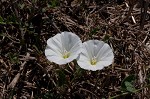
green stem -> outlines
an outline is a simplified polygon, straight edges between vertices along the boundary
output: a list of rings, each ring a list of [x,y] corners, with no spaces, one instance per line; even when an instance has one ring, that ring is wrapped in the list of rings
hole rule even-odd
[[[122,93],[118,95],[108,98],[110,99],[114,99],[121,96],[128,95],[126,94],[131,94],[133,92],[124,92],[126,93]],[[145,87],[149,87],[150,85],[150,84],[147,85],[139,89],[135,90],[135,92],[133,93],[135,93],[145,88]]]

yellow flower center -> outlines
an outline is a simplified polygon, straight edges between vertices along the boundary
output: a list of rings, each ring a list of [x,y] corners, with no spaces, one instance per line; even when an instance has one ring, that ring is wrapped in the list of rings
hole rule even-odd
[[[95,56],[93,59],[92,57],[91,64],[92,65],[96,65],[97,61]]]
[[[69,57],[70,56],[70,52],[65,51],[63,54],[63,58],[65,59]]]

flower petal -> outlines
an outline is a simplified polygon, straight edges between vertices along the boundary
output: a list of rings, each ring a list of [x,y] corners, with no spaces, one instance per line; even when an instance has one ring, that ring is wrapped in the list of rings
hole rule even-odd
[[[102,47],[100,48],[98,54],[97,52],[97,57],[98,61],[100,61],[106,57],[104,56],[106,56],[110,53],[113,53],[112,50],[108,44],[104,43]],[[114,54],[110,54],[112,55]]]
[[[74,49],[74,45],[75,47],[78,46],[79,43],[80,45],[81,41],[80,38],[75,34],[71,32],[62,32],[61,36],[62,44],[66,49],[68,51],[70,51],[73,47]]]
[[[96,70],[100,70],[104,68],[104,67],[109,65],[112,64],[114,56],[114,55],[111,48],[110,47],[110,46],[102,41],[94,40],[90,40],[83,43],[82,51],[78,59],[77,60],[78,65],[82,68],[84,69],[96,71]],[[94,65],[91,64],[91,59],[95,59],[94,58],[96,59],[97,63]]]
[[[47,45],[51,50],[56,51],[56,52],[61,54],[62,53],[62,49],[61,38],[60,39],[61,35],[62,34],[58,34],[53,37],[47,40]]]
[[[45,54],[48,60],[52,62],[54,62],[61,65],[64,64],[66,63],[64,62],[62,62],[60,61],[64,59],[60,56],[62,55],[60,55],[54,51],[50,49],[47,47],[45,50]]]
[[[81,48],[83,48],[82,53],[84,53],[87,57],[88,55],[89,60],[93,59],[91,58],[94,57],[94,51],[93,46],[94,48],[93,43],[93,41],[91,40],[88,41],[83,43],[83,47]]]
[[[80,67],[87,70],[91,70],[91,65],[89,61],[87,60],[87,61],[83,59],[86,59],[85,57],[79,56],[79,60],[77,62]]]
[[[60,65],[65,64],[70,62],[78,57],[79,53],[81,53],[81,51],[80,51],[82,43],[79,37],[73,33],[69,32],[63,32],[60,34],[58,34],[51,38],[47,40],[47,46],[45,50],[45,54],[48,60],[52,62],[56,62],[55,63]],[[69,57],[65,58],[63,58],[63,56],[65,52],[68,52],[69,53]]]

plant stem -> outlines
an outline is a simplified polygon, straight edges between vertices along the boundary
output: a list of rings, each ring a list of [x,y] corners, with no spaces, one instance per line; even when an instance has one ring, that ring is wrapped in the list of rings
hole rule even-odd
[[[122,93],[118,95],[110,97],[109,99],[114,99],[118,97],[122,96],[133,93],[134,92],[124,92],[126,93]],[[145,88],[145,87],[149,87],[150,85],[150,84],[147,85],[141,88],[136,90],[134,93],[135,93]]]

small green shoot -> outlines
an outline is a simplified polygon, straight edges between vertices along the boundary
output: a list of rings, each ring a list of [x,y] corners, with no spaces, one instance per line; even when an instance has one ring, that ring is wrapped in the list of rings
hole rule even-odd
[[[129,75],[129,76],[125,78],[122,82],[121,87],[122,90],[125,91],[134,93],[136,90],[134,86],[135,79],[135,75]]]

